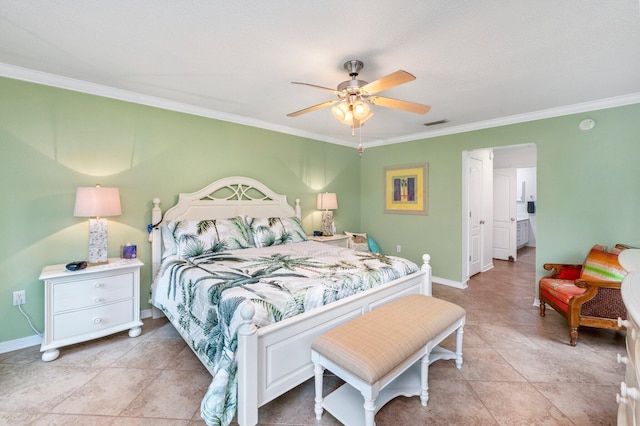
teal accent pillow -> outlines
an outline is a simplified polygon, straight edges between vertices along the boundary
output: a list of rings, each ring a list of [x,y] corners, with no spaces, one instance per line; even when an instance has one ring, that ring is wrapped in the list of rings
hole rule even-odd
[[[377,244],[376,243],[371,237],[367,237],[368,246],[370,251],[376,254],[379,254],[380,252],[380,251]]]

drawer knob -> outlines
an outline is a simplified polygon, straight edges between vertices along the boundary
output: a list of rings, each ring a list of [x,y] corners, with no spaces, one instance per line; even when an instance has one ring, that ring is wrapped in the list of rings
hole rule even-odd
[[[624,356],[622,356],[619,354],[617,354],[617,360],[618,364],[622,364],[627,365],[628,363],[628,357]]]
[[[102,300],[102,298],[98,297],[96,297],[93,299],[95,303],[100,303]]]
[[[96,317],[93,319],[93,323],[95,324],[99,324],[101,322],[101,318],[100,317]]]
[[[634,400],[638,400],[640,397],[640,392],[635,388],[631,387],[627,387],[626,383],[621,381],[620,392],[621,397],[626,399],[628,397]]]
[[[618,327],[623,327],[627,328],[630,326],[630,322],[627,320],[623,320],[622,318],[618,317],[617,323],[618,321]]]
[[[102,287],[102,284],[100,282],[96,282],[95,284],[94,282],[94,288],[98,288]]]

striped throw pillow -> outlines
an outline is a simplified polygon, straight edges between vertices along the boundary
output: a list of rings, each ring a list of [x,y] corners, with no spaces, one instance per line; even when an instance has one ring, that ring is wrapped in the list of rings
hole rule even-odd
[[[582,279],[593,280],[616,281],[622,281],[628,272],[619,264],[618,259],[619,251],[613,252],[607,251],[606,247],[595,245],[590,251],[583,265],[581,276]]]

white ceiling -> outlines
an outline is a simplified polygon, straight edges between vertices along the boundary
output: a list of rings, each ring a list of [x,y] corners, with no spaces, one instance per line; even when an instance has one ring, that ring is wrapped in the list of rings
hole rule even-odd
[[[445,133],[623,104],[640,102],[640,5],[638,0],[549,0],[527,1],[499,0],[471,1],[422,0],[314,1],[286,0],[258,1],[170,0],[0,0],[0,75],[34,81],[171,108],[341,144],[357,144],[359,140],[375,144],[396,142]],[[333,93],[290,83],[294,80],[334,88],[348,77],[342,63],[355,58],[366,63],[359,78],[370,82],[402,68],[418,77],[415,81],[384,91],[380,95],[431,105],[433,110],[423,115],[373,106],[375,115],[363,126],[361,136],[351,137],[350,128],[334,120],[328,107],[292,119],[285,114],[332,99]],[[444,119],[449,123],[427,128],[422,123]]]

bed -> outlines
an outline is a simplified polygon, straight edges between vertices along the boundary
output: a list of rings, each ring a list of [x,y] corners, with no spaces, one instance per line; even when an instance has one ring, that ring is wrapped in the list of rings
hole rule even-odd
[[[260,182],[248,177],[235,176],[221,179],[196,192],[180,194],[177,204],[163,213],[158,198],[153,200],[151,235],[153,281],[151,302],[154,307],[154,316],[166,315],[212,375],[212,383],[201,404],[201,413],[207,424],[228,424],[236,412],[239,425],[255,425],[258,421],[258,408],[312,377],[314,372],[309,350],[313,339],[327,330],[361,315],[381,305],[411,293],[431,295],[431,269],[428,254],[423,255],[423,263],[420,267],[407,260],[390,256],[366,254],[307,240],[304,235],[293,238],[287,233],[286,243],[257,248],[259,232],[254,222],[262,223],[269,218],[287,219],[294,229],[296,220],[300,226],[301,210],[299,199],[293,207],[287,203],[286,196],[278,194]],[[328,270],[309,254],[319,250],[322,256],[338,256],[345,262],[354,259],[362,263],[365,255],[368,269],[375,270],[379,256],[387,263],[379,269],[391,280],[374,286],[360,285],[363,291],[343,293],[330,303],[320,302],[310,310],[296,312],[295,316],[283,315],[270,323],[264,316],[273,317],[265,302],[254,294],[270,293],[274,287],[286,287],[287,280],[300,280],[304,270]],[[213,260],[201,245],[174,247],[171,242],[181,241],[175,228],[200,221],[212,222],[217,225],[244,223],[249,235],[257,237],[247,245],[243,235],[233,239],[233,244],[216,253]],[[303,250],[301,256],[310,264],[295,268],[295,272],[280,270],[276,280],[253,279],[250,286],[235,286],[222,293],[213,277],[243,274],[254,278],[266,270],[256,267],[257,263],[238,263],[243,255],[253,259],[266,256],[293,257],[293,248]],[[231,347],[218,351],[224,355],[208,356],[214,351],[201,336],[193,337],[195,323],[210,331],[212,327],[203,324],[209,320],[196,311],[210,301],[221,302],[225,294],[225,302],[233,301],[233,319],[229,313],[226,341],[231,341]],[[215,324],[221,323],[225,311],[220,305],[216,313]],[[409,274],[398,278],[388,265],[396,269],[403,269]],[[179,277],[184,286],[178,288],[167,277]],[[225,371],[212,361],[213,357],[228,364]],[[455,355],[443,350],[439,357],[454,359]],[[330,279],[314,278],[327,287],[331,287]],[[213,264],[227,269],[223,272],[212,272]],[[302,304],[306,305],[312,298],[305,293]],[[204,284],[215,281],[214,285],[205,292]],[[251,292],[252,296],[247,296],[232,292]],[[305,290],[313,286],[300,284]],[[231,232],[235,235],[240,231],[234,228]],[[359,283],[370,278],[358,278]]]

